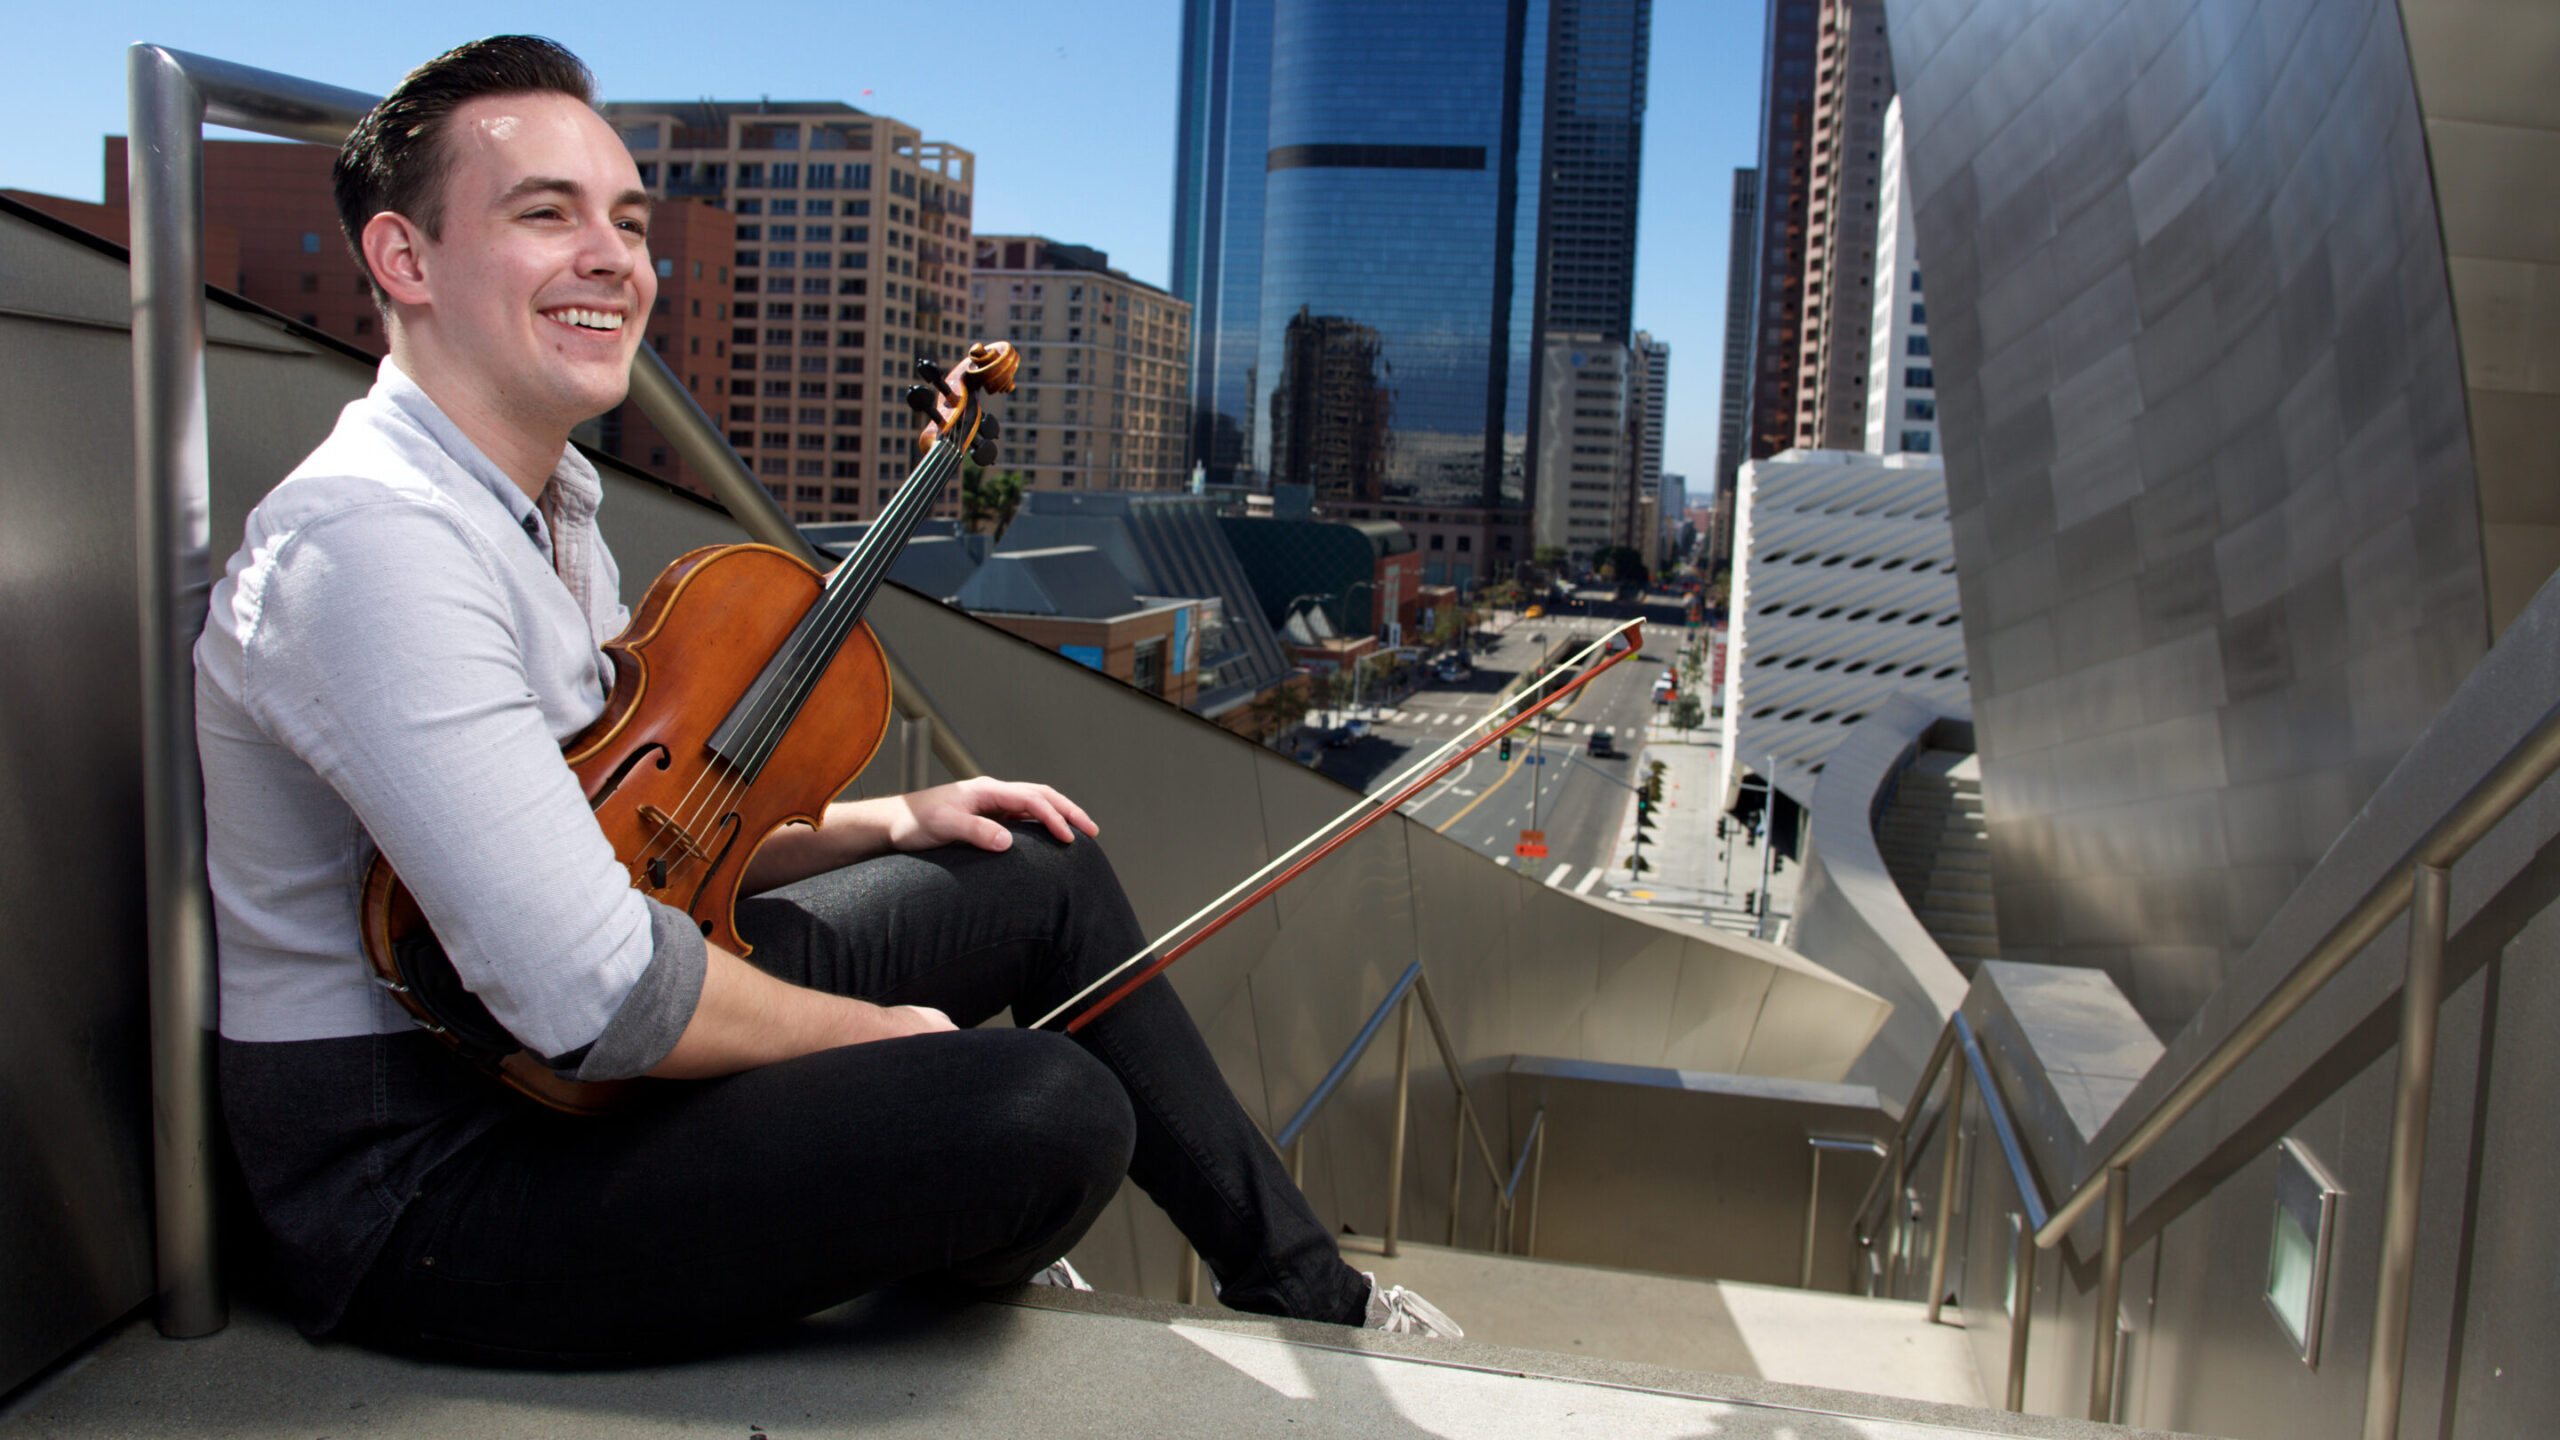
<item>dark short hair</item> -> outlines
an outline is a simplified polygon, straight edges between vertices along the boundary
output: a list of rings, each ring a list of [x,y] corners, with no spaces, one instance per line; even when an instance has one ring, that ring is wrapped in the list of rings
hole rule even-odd
[[[548,92],[566,95],[592,107],[596,103],[592,73],[576,56],[554,41],[536,36],[502,35],[468,42],[420,65],[359,121],[342,146],[333,168],[333,188],[342,228],[379,304],[384,296],[363,255],[361,235],[373,216],[388,210],[413,220],[432,239],[439,239],[451,153],[443,134],[453,112],[466,102],[485,96]]]

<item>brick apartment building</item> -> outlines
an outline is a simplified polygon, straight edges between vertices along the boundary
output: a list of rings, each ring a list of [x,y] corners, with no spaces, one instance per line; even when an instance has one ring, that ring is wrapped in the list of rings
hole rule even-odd
[[[649,247],[658,278],[658,293],[644,338],[716,422],[745,403],[729,400],[736,220],[727,210],[702,200],[660,200],[651,215]],[[681,460],[660,432],[635,405],[626,404],[604,416],[598,445],[611,455],[698,494],[710,494],[704,479]],[[786,423],[805,415],[824,421],[824,407],[759,406],[758,415]]]
[[[1018,391],[999,410],[1004,430],[999,468],[1020,472],[1027,488],[1173,490],[1187,483],[1189,304],[1110,267],[1102,251],[1034,236],[979,235],[976,241],[969,315],[976,335],[1007,340],[1022,349],[1024,370]]]
[[[236,271],[228,276],[208,253],[207,280],[372,354],[382,354],[387,342],[363,271],[342,235],[329,178],[336,151],[321,145],[208,139],[203,145],[204,216],[209,232],[217,228],[237,237]],[[127,189],[127,138],[110,135],[104,140],[103,193],[120,216]]]
[[[915,420],[901,399],[919,355],[949,363],[966,351],[973,160],[971,153],[839,102],[634,102],[604,105],[653,196],[725,208],[735,224],[727,335],[712,338],[727,348],[704,372],[706,409],[726,424],[732,444],[799,523],[859,520],[878,515],[913,465]],[[635,442],[631,459],[645,465],[649,446]],[[939,513],[956,513],[956,489]]]

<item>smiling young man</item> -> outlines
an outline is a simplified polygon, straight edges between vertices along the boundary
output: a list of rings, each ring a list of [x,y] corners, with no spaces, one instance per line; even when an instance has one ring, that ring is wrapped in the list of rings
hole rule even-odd
[[[337,162],[340,215],[385,311],[390,350],[373,389],[252,513],[197,650],[199,735],[220,953],[223,1109],[244,1171],[305,1327],[405,1349],[497,1360],[594,1362],[696,1350],[910,1277],[998,1287],[1038,1273],[1084,1233],[1127,1173],[1164,1207],[1209,1262],[1229,1306],[1302,1318],[1453,1332],[1442,1316],[1351,1271],[1231,1094],[1170,987],[1155,981],[1078,1037],[976,1025],[1002,1011],[1041,1013],[1144,942],[1087,814],[1047,786],[986,780],[831,808],[820,827],[780,834],[757,855],[738,914],[755,963],[706,944],[690,920],[629,887],[558,748],[601,713],[613,674],[599,646],[625,624],[618,572],[594,522],[602,487],[569,429],[618,403],[657,287],[646,244],[650,202],[576,59],[546,40],[499,36],[423,65],[357,127]],[[378,848],[414,892],[464,982],[533,1053],[581,1080],[650,1075],[688,1081],[605,1118],[570,1118],[531,1105],[446,1053],[370,982],[356,930],[359,880]]]

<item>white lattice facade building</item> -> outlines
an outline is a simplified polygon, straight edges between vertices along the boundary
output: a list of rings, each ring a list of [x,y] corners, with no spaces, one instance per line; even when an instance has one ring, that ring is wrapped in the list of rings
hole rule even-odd
[[[1936,456],[1796,449],[1740,467],[1735,538],[1734,590],[1721,754],[1728,803],[1742,769],[1768,776],[1789,797],[1809,805],[1824,759],[1854,723],[1899,691],[1947,713],[1970,716],[1969,688],[1941,460]]]

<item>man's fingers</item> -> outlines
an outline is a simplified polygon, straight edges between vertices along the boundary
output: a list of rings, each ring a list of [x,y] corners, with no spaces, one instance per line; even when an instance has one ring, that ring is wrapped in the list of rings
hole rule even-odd
[[[1013,842],[1011,832],[1000,822],[980,816],[969,818],[966,824],[969,841],[982,849],[997,853],[1008,850]]]

